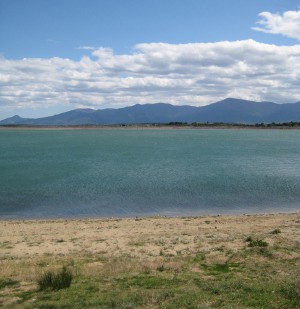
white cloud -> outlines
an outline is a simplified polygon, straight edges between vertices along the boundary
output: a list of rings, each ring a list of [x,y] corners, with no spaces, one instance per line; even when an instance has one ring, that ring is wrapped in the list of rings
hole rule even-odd
[[[286,11],[281,15],[277,14],[273,14],[269,12],[263,12],[258,15],[262,18],[257,22],[262,27],[254,27],[253,30],[261,31],[266,33],[279,34],[295,39],[300,40],[300,11]]]
[[[88,50],[92,51],[98,49],[92,46],[80,46],[76,49],[83,50]]]
[[[151,43],[136,45],[132,54],[115,55],[112,49],[106,48],[100,48],[93,50],[79,61],[61,58],[9,60],[0,57],[0,112],[11,110],[15,115],[18,109],[52,109],[56,106],[65,106],[70,109],[85,106],[98,108],[107,107],[118,107],[140,103],[167,102],[180,105],[185,104],[200,106],[229,97],[236,97],[257,100],[269,100],[277,102],[294,102],[300,100],[299,88],[300,84],[300,45],[288,46],[279,46],[260,43],[250,40],[243,41],[183,44]]]

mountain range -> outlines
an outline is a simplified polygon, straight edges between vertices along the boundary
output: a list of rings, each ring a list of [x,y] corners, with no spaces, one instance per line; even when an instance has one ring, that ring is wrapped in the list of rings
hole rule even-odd
[[[139,124],[154,123],[185,122],[189,123],[196,122],[201,122],[218,123],[216,122],[229,123],[251,124],[260,123],[269,123],[274,122],[278,123],[294,121],[300,122],[300,102],[294,103],[278,104],[270,102],[255,102],[241,99],[227,98],[227,99],[202,107],[197,107],[185,105],[181,106],[176,106],[164,103],[148,104],[137,104],[133,106],[116,109],[109,108],[100,110],[88,109],[77,109],[52,116],[40,118],[23,118],[17,115],[0,121],[0,125],[40,125],[55,126],[60,125],[64,126],[73,125],[101,125],[124,124]]]

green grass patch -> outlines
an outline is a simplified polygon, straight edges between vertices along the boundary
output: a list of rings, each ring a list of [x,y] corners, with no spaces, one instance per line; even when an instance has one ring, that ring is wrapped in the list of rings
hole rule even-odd
[[[228,273],[234,269],[238,268],[240,265],[240,263],[216,263],[218,264],[209,265],[205,264],[201,264],[201,265],[204,269],[208,271],[212,274],[227,273]]]
[[[19,284],[19,281],[14,280],[6,278],[0,278],[0,290],[5,288],[8,287],[15,286]]]
[[[115,284],[115,286],[120,288],[123,289],[128,289],[133,287],[137,287],[147,289],[159,289],[169,287],[174,287],[174,285],[180,284],[180,280],[175,280],[174,278],[170,277],[165,277],[158,275],[160,273],[149,275],[141,274],[131,277],[114,278]]]
[[[197,253],[194,258],[193,261],[197,263],[199,262],[203,262],[205,259],[206,258],[205,253],[201,252],[197,252]]]
[[[291,306],[295,308],[300,308],[300,279],[293,280],[295,281],[288,280],[280,285],[278,289],[279,293],[285,297],[290,305]]]

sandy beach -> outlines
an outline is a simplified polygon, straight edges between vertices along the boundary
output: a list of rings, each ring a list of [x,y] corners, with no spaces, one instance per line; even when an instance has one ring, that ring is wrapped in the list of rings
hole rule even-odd
[[[137,274],[146,272],[162,274],[156,270],[160,267],[167,269],[169,275],[176,273],[195,275],[203,274],[214,265],[244,265],[244,269],[264,267],[265,263],[276,262],[275,266],[281,265],[276,278],[281,281],[287,276],[292,276],[299,267],[300,253],[300,213],[276,214],[174,218],[154,217],[123,219],[35,220],[22,220],[0,221],[0,277],[3,282],[17,282],[0,289],[0,305],[8,308],[13,307],[27,308],[32,302],[37,300],[41,292],[37,292],[36,279],[45,269],[55,269],[65,265],[69,267],[77,274],[83,274],[89,280],[96,280],[97,276],[105,277],[114,280],[122,274]],[[248,246],[249,236],[254,240],[262,240],[267,243],[269,249],[259,248],[260,252]],[[206,263],[201,266],[193,261],[200,255]],[[23,298],[24,293],[28,293],[32,296]],[[136,306],[135,308],[149,308],[146,306]],[[160,308],[160,306],[154,306],[150,308]],[[261,265],[257,266],[258,261]]]
[[[224,246],[228,249],[235,250],[244,246],[244,240],[247,235],[256,234],[273,244],[283,242],[293,242],[300,241],[300,214],[268,214],[262,215],[216,216],[210,217],[164,218],[158,217],[123,219],[90,219],[68,220],[0,221],[1,257],[10,256],[16,258],[38,258],[46,255],[69,256],[75,256],[87,254],[101,254],[109,256],[119,256],[125,254],[129,254],[149,259],[153,259],[160,255],[160,251],[164,250],[166,254],[175,255],[179,251],[185,254],[190,254],[202,248],[213,251],[220,246]],[[281,229],[280,237],[274,237],[270,232],[275,229]]]

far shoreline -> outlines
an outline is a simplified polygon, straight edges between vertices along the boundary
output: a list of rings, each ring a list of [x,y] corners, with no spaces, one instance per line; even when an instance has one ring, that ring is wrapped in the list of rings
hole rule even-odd
[[[129,124],[123,125],[67,125],[66,126],[62,125],[53,126],[49,125],[0,125],[0,130],[6,131],[11,130],[50,130],[233,130],[231,129],[238,130],[300,130],[300,125],[276,124],[248,124],[250,125],[242,124],[210,124],[188,125],[156,124]]]

